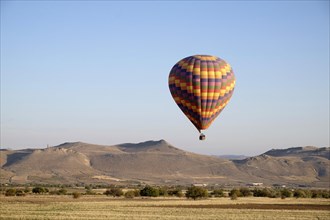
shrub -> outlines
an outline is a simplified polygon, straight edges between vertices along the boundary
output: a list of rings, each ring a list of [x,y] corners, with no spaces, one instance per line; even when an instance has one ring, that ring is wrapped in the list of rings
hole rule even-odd
[[[32,193],[39,194],[41,194],[49,192],[50,191],[46,188],[40,186],[36,186],[38,187],[34,187],[32,190]]]
[[[26,195],[23,190],[16,190],[16,191],[15,195],[18,196],[25,196]]]
[[[140,191],[140,195],[143,196],[158,197],[159,195],[159,189],[151,186],[146,186]]]
[[[253,196],[256,197],[267,197],[272,198],[281,197],[281,195],[280,191],[271,189],[269,188],[265,188],[261,189],[255,188],[253,191]]]
[[[81,193],[77,192],[73,192],[72,195],[74,199],[79,199],[77,198],[81,197]]]
[[[136,189],[134,190],[132,191],[134,191],[134,195],[135,197],[139,197],[140,195],[140,190]]]
[[[134,190],[130,190],[126,192],[124,196],[126,197],[124,198],[134,198],[135,196],[135,191]]]
[[[307,198],[306,192],[304,190],[298,189],[296,191],[295,189],[293,196],[296,198]]]
[[[57,193],[59,195],[66,195],[67,194],[67,190],[62,188],[63,189],[58,190]]]
[[[6,189],[5,187],[0,186],[0,193],[3,194],[5,193]]]
[[[67,195],[67,190],[62,188],[62,189],[50,191],[49,194],[52,195]]]
[[[118,188],[111,188],[107,190],[103,193],[108,196],[119,197],[123,195],[123,193],[122,189]]]
[[[322,190],[321,192],[322,198],[330,198],[330,190]]]
[[[224,197],[225,196],[224,193],[223,189],[217,189],[213,190],[214,191],[210,194],[213,196],[216,197]]]
[[[312,194],[311,190],[305,189],[307,190],[303,190],[305,191],[306,198],[312,198]]]
[[[183,192],[181,191],[183,190],[178,190],[176,194],[175,195],[180,198],[184,196]]]
[[[168,190],[168,195],[171,196],[183,197],[185,195],[183,194],[181,189],[171,189],[173,190]]]
[[[159,196],[168,196],[168,189],[166,187],[162,187],[158,189],[159,191]]]
[[[237,193],[234,193],[230,195],[231,200],[237,200],[238,196]]]
[[[237,197],[243,196],[242,195],[239,189],[233,188],[235,189],[233,189],[229,192],[229,196],[231,197],[235,196],[233,197],[236,197],[237,200]]]
[[[314,198],[330,198],[330,190],[312,190],[311,193],[311,197]]]
[[[256,197],[266,197],[265,193],[261,190],[263,189],[259,189],[255,188],[252,192],[253,192],[253,196]]]
[[[48,193],[51,195],[57,195],[58,193],[58,191],[57,190],[53,190]]]
[[[291,191],[287,189],[282,189],[280,193],[281,193],[281,197],[282,199],[292,197],[292,191]]]
[[[97,193],[95,192],[94,191],[90,189],[86,189],[86,190],[85,194],[88,195],[94,195]]]
[[[5,196],[15,196],[16,194],[16,189],[12,188],[8,189],[7,189],[5,193]]]
[[[251,191],[247,188],[240,188],[239,192],[240,190],[240,195],[244,197],[252,196],[253,195]]]
[[[186,197],[189,198],[191,198],[195,200],[200,198],[204,198],[208,197],[208,191],[205,189],[201,187],[193,186],[191,187],[189,187],[186,193]]]

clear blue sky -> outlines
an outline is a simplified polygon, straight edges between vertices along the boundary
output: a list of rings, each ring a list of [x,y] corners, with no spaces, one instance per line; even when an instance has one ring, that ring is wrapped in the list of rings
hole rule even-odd
[[[1,1],[1,147],[8,148],[44,147],[70,141],[78,141],[109,145],[122,143],[164,139],[175,146],[185,150],[206,154],[235,154],[256,155],[273,148],[282,148],[311,145],[322,147],[329,146],[329,1],[180,1],[123,1]],[[173,101],[168,88],[168,74],[173,65],[182,58],[197,54],[210,54],[224,59],[233,67],[237,81],[235,92],[229,104],[206,132],[207,140],[202,142],[198,140],[198,132]]]

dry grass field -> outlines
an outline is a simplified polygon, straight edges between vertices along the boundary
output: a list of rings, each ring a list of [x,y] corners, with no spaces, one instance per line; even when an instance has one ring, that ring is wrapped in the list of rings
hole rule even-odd
[[[302,220],[319,219],[330,220],[330,199],[298,199],[292,198],[288,199],[255,198],[251,197],[234,200],[227,198],[219,198],[200,200],[190,200],[183,198],[137,198],[133,199],[113,198],[102,196],[83,196],[75,200],[70,196],[58,196],[44,195],[40,196],[31,195],[24,197],[0,197],[0,219],[105,219],[135,219],[139,220],[148,219],[208,219],[245,220],[270,219],[279,220],[283,219],[288,220],[293,219]]]

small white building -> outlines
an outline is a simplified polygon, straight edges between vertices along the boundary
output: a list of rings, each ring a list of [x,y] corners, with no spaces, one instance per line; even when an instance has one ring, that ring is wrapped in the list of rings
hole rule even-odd
[[[262,183],[252,183],[252,186],[262,186],[264,184]]]
[[[204,183],[196,183],[191,185],[193,185],[194,186],[201,187],[205,187],[208,185]]]

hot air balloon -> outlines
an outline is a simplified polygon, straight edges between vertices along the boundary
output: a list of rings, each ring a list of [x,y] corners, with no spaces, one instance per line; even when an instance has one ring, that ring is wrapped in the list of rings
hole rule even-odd
[[[231,66],[225,61],[215,56],[207,55],[193,55],[185,58],[176,63],[171,70],[169,74],[169,89],[174,100],[182,111],[199,131],[200,135],[199,139],[204,140],[205,136],[201,131],[208,128],[225,107],[228,103],[233,93],[235,85],[235,77]]]

